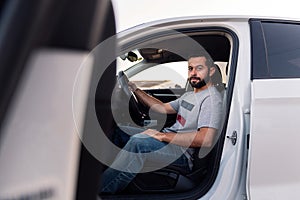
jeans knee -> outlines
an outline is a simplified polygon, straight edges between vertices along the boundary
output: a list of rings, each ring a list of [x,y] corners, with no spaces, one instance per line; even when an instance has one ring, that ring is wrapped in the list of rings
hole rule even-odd
[[[144,141],[147,137],[146,138],[144,134],[137,134],[132,136],[131,135],[130,142],[134,144],[136,144],[134,143],[139,144]]]
[[[125,149],[128,151],[136,153],[145,153],[151,151],[148,146],[149,146],[147,139],[149,139],[149,136],[142,134],[137,134],[133,136],[132,136],[124,148]]]
[[[130,138],[127,144],[127,145],[134,146],[139,146],[142,142],[143,144],[143,138],[139,137],[140,134],[136,134],[138,135],[135,135],[131,137]]]

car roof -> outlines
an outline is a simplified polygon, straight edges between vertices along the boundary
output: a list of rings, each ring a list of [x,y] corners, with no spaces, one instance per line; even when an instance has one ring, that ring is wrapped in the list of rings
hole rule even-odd
[[[157,27],[170,26],[175,25],[173,26],[178,26],[189,23],[190,22],[195,22],[197,19],[197,22],[247,22],[251,19],[260,19],[269,20],[296,21],[300,21],[300,17],[298,18],[286,17],[274,16],[270,16],[248,15],[200,15],[198,16],[176,17],[163,19],[142,23],[118,32],[118,37],[121,37],[130,33],[133,32],[147,28],[152,27]]]

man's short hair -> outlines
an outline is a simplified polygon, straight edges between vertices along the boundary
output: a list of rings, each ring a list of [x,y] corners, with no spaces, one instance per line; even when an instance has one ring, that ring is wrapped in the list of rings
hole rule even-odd
[[[210,55],[205,51],[201,51],[199,52],[194,52],[190,54],[189,55],[188,60],[193,57],[205,57],[206,59],[206,64],[209,68],[213,66],[214,66],[214,62]]]
[[[206,64],[208,67],[209,68],[214,67],[216,70],[214,74],[211,78],[211,80],[213,84],[217,89],[220,92],[224,90],[224,84],[222,82],[222,76],[221,71],[218,65],[216,65],[210,55],[205,51],[200,51],[198,52],[194,52],[189,54],[188,60],[193,57],[205,57],[206,59]]]

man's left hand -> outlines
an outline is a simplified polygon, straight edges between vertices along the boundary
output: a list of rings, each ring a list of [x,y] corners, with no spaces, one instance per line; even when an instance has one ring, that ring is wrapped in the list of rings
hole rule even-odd
[[[153,129],[148,129],[145,131],[141,133],[144,134],[145,134],[150,136],[160,141],[163,141],[163,137],[166,135],[164,133],[157,131]]]

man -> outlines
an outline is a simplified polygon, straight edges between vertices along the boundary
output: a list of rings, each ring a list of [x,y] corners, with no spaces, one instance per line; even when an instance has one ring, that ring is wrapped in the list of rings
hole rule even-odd
[[[142,169],[149,163],[171,163],[187,170],[192,170],[192,155],[197,147],[209,147],[213,144],[215,136],[221,125],[222,111],[222,98],[215,86],[217,84],[212,82],[219,73],[209,55],[203,53],[198,55],[188,58],[188,79],[190,84],[193,88],[193,91],[187,92],[178,99],[168,103],[163,103],[159,100],[147,94],[143,91],[137,88],[133,83],[129,83],[129,87],[135,94],[139,100],[156,112],[171,114],[177,113],[177,120],[173,126],[164,129],[160,132],[152,129],[147,129],[140,133],[131,136],[129,140],[110,167],[104,173],[102,177],[102,186],[100,191],[103,193],[115,193],[123,190]]]

